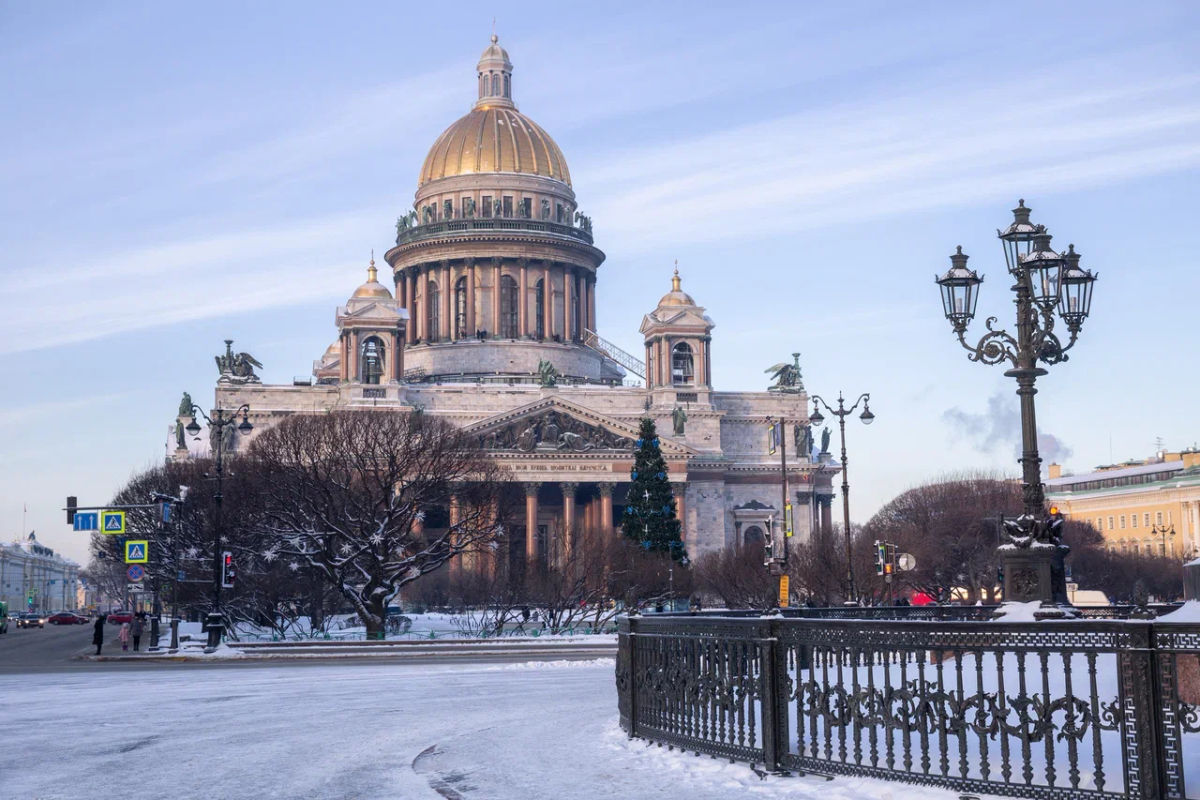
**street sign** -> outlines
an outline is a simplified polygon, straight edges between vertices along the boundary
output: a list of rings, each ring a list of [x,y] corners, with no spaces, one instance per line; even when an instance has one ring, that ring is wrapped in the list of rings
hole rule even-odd
[[[793,507],[791,502],[787,502],[785,505],[785,514],[784,518],[785,522],[785,537],[793,537]]]
[[[89,512],[76,512],[74,515],[74,525],[73,529],[76,531],[94,531],[99,530],[99,513],[94,511]]]
[[[906,553],[899,553],[896,558],[896,566],[902,571],[910,571],[916,568],[916,559],[912,554]]]
[[[779,590],[779,605],[782,609],[788,607],[789,603],[789,586],[790,580],[787,574],[780,575]]]
[[[100,531],[104,534],[124,534],[126,530],[126,511],[104,510],[100,512]]]
[[[144,540],[129,540],[125,542],[125,555],[124,559],[125,563],[134,564],[139,564],[148,562],[148,541]]]
[[[141,593],[145,591],[144,585],[140,583],[131,583],[128,587],[129,593],[134,594]]]
[[[143,567],[137,564],[133,564],[127,568],[127,577],[129,581],[134,582],[140,581],[145,576],[145,571]]]

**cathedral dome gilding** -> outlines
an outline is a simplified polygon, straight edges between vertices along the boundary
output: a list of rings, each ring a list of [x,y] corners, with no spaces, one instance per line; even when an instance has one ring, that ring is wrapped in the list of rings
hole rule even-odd
[[[370,299],[374,298],[390,300],[393,299],[390,291],[377,280],[377,272],[374,261],[372,256],[368,270],[368,280],[357,288],[350,299]]]
[[[679,276],[678,268],[676,266],[672,280],[672,290],[663,296],[658,303],[658,307],[683,306],[696,306],[694,299],[688,294],[681,289],[681,280]]]
[[[571,181],[566,161],[559,147],[541,127],[518,111],[511,98],[511,63],[506,52],[493,36],[491,45],[484,51],[477,67],[478,99],[473,109],[446,129],[433,144],[422,166],[418,186],[444,178],[463,175],[495,173],[512,173],[542,176],[570,185]]]

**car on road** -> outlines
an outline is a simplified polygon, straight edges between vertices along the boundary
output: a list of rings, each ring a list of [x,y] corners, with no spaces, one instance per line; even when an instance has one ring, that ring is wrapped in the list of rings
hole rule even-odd
[[[40,629],[44,627],[45,621],[40,615],[33,613],[23,613],[18,615],[17,628],[29,628],[36,627]]]
[[[87,620],[83,617],[70,611],[60,611],[48,617],[46,620],[49,624],[61,625],[68,624],[87,624]]]
[[[132,612],[128,611],[117,610],[112,612],[107,615],[107,620],[109,624],[118,625],[124,623],[132,623],[133,616]]]

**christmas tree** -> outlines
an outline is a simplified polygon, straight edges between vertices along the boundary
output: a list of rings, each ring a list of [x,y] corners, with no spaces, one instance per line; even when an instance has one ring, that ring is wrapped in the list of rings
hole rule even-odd
[[[680,560],[685,554],[680,535],[681,526],[676,514],[676,504],[667,475],[667,467],[661,452],[654,421],[648,418],[641,421],[639,436],[635,444],[635,460],[631,475],[631,484],[622,523],[623,533],[649,551],[669,553],[674,560]]]

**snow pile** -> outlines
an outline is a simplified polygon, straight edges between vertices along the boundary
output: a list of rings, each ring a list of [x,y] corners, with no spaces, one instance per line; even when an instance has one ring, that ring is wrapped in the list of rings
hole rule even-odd
[[[1006,622],[1036,622],[1035,612],[1041,608],[1041,601],[1032,601],[1028,602],[1004,602],[996,612],[995,620]]]
[[[1156,622],[1184,623],[1200,623],[1200,601],[1194,600],[1189,600],[1176,610],[1158,617]]]
[[[611,668],[615,667],[615,658],[596,658],[588,660],[571,660],[563,659],[551,661],[529,661],[504,665],[487,667],[484,671],[502,671],[537,670],[603,666]]]

